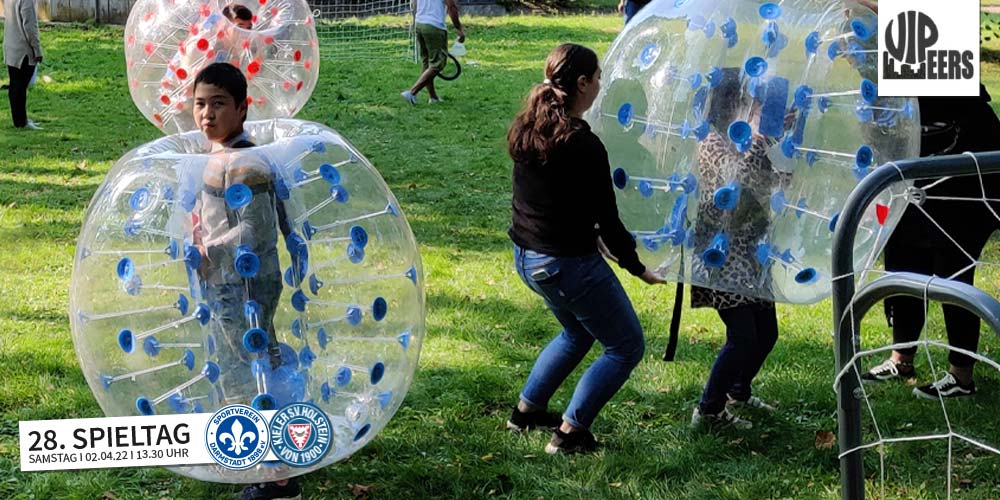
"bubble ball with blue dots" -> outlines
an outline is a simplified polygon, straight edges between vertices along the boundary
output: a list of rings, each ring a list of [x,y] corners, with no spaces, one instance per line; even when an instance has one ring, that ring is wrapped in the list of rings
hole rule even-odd
[[[348,457],[374,437],[397,411],[415,374],[424,328],[424,293],[420,258],[414,236],[392,193],[374,167],[338,133],[322,125],[288,118],[245,123],[252,148],[215,150],[199,131],[169,136],[133,149],[114,165],[91,202],[77,246],[70,295],[71,330],[83,373],[107,416],[150,415],[212,412],[226,404],[243,403],[265,411],[296,402],[313,402],[332,420],[334,441],[326,458],[307,468],[294,468],[271,461],[241,472],[212,465],[170,468],[195,479],[241,483],[281,479],[305,473]]]
[[[777,302],[813,303],[829,295],[832,236],[844,201],[857,183],[882,163],[919,156],[919,111],[914,98],[879,97],[877,85],[877,18],[871,10],[852,2],[795,0],[777,3],[742,0],[658,0],[641,9],[615,40],[603,61],[603,89],[585,118],[607,146],[621,217],[636,239],[642,257],[670,279]],[[905,185],[883,193],[863,217],[855,249],[857,271],[868,267],[903,212]]]

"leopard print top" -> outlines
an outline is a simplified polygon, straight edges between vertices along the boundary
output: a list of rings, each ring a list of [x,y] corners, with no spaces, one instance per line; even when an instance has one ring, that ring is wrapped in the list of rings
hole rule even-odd
[[[757,247],[766,237],[769,224],[769,200],[774,189],[790,181],[790,175],[773,171],[767,152],[773,141],[755,133],[750,149],[740,154],[726,137],[713,130],[701,144],[698,151],[699,199],[697,221],[693,238],[694,258],[692,264],[692,281],[714,284],[715,290],[692,285],[691,308],[711,307],[719,310],[742,306],[774,307],[771,300],[739,294],[735,290],[755,289],[762,291],[757,295],[770,298],[770,273],[755,257]],[[706,267],[700,257],[719,231],[729,236],[729,249],[725,263],[721,268]],[[731,210],[722,210],[714,205],[713,197],[716,190],[735,179],[741,189],[738,204]]]

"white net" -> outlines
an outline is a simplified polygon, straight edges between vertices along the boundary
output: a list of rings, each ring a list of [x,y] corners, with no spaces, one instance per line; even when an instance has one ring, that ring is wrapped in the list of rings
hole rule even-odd
[[[887,330],[880,310],[867,316],[860,331],[847,332],[861,345],[834,380],[835,391],[845,377],[857,378],[862,417],[862,445],[842,452],[841,457],[866,450],[864,457],[866,488],[869,498],[1000,498],[1000,484],[996,479],[1000,466],[1000,421],[995,416],[1000,404],[1000,357],[991,352],[997,347],[996,333],[953,306],[932,307],[926,290],[944,278],[968,283],[974,271],[976,287],[995,298],[1000,296],[1000,240],[994,230],[1000,226],[1000,199],[991,198],[981,171],[977,176],[940,179],[906,191],[909,215],[933,242],[924,247],[912,246],[894,256],[883,255],[887,268],[917,272],[926,276],[923,299],[910,298],[908,304],[891,303],[893,328]],[[881,374],[887,380],[877,381],[865,371],[878,367],[895,352],[902,353],[904,362],[912,356],[912,376],[909,365],[885,365]],[[869,256],[869,266],[859,278],[859,286],[888,271],[876,268],[876,256]],[[965,384],[948,373],[961,374],[974,361],[974,385]],[[847,315],[855,317],[853,299],[848,306]],[[851,369],[859,361],[862,372]],[[967,391],[975,391],[970,396],[957,397]],[[897,268],[901,261],[906,269]]]
[[[410,0],[312,0],[308,3],[313,8],[321,53],[324,59],[337,61],[366,59],[413,58],[413,11]]]

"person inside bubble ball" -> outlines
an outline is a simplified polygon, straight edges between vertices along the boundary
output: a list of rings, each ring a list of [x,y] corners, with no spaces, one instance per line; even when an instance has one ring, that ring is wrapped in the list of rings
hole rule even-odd
[[[632,305],[621,284],[599,252],[597,240],[600,236],[621,267],[650,285],[665,282],[639,260],[633,239],[620,220],[610,177],[607,150],[582,117],[599,93],[601,71],[596,53],[581,45],[565,44],[554,49],[546,59],[544,83],[535,85],[508,132],[508,152],[514,161],[511,238],[514,243],[515,267],[522,281],[544,300],[564,329],[539,354],[507,423],[508,430],[523,431],[534,428],[551,428],[555,433],[545,448],[549,454],[593,451],[599,445],[589,429],[598,413],[626,381],[645,353],[642,329]],[[563,416],[546,411],[550,398],[590,350],[596,340],[604,346],[604,353],[585,371]]]
[[[205,298],[213,311],[211,328],[219,346],[217,353],[222,372],[220,382],[226,403],[247,402],[256,394],[255,372],[262,370],[277,370],[282,364],[280,349],[272,320],[283,288],[277,251],[277,232],[279,228],[287,241],[291,228],[282,202],[276,195],[274,177],[268,164],[251,152],[237,153],[231,150],[254,147],[243,128],[247,112],[247,81],[240,70],[227,63],[213,63],[198,73],[194,85],[194,119],[200,130],[212,144],[213,154],[203,173],[203,187],[194,210],[194,243],[203,256],[199,273]],[[298,499],[301,491],[297,481],[286,480],[249,486],[241,493],[244,500]],[[267,332],[268,344],[262,360],[267,366],[252,368],[254,357],[243,345],[244,334],[253,325]],[[259,259],[259,267],[253,277],[245,278],[237,272],[234,263],[239,247],[249,248]],[[247,187],[253,197],[241,207],[233,209],[226,197],[227,190],[240,185]]]
[[[222,12],[224,16],[238,27],[245,30],[249,30],[253,29],[253,14],[250,9],[240,4],[233,3],[225,7]]]
[[[767,291],[770,286],[769,272],[756,258],[757,246],[764,242],[770,222],[768,200],[773,190],[790,178],[774,170],[766,154],[776,140],[759,134],[762,104],[750,96],[737,68],[723,68],[721,84],[711,90],[707,120],[713,128],[698,148],[699,201],[693,248],[700,256],[718,233],[724,233],[729,239],[729,248],[722,267],[709,267],[703,258],[694,258],[692,273],[695,281],[715,283],[722,289],[745,289],[749,286]],[[751,421],[730,413],[729,408],[749,408],[772,413],[775,408],[751,393],[751,384],[778,339],[778,325],[774,302],[727,291],[692,286],[691,308],[710,307],[716,310],[726,327],[726,341],[714,363],[700,401],[692,415],[692,426],[751,428]],[[751,143],[745,152],[739,152],[726,133],[731,123],[744,120],[752,127]],[[741,191],[734,206],[719,208],[714,199],[716,191],[734,180]],[[782,117],[786,128],[792,124],[794,114]]]

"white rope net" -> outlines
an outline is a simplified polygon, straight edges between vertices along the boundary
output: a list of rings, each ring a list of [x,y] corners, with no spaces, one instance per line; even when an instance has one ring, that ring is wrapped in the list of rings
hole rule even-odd
[[[862,346],[834,379],[834,391],[845,377],[856,377],[862,402],[862,445],[843,452],[840,456],[863,451],[868,498],[1000,498],[1000,391],[1000,356],[990,354],[997,346],[997,333],[982,325],[977,352],[950,345],[941,308],[931,306],[926,290],[934,280],[953,279],[974,268],[976,287],[995,297],[1000,297],[1000,237],[994,232],[980,253],[978,248],[964,248],[955,233],[966,230],[968,224],[1000,225],[1000,199],[988,199],[981,172],[978,176],[980,195],[970,197],[935,195],[934,191],[945,190],[959,178],[944,178],[906,192],[909,210],[917,210],[927,224],[940,230],[947,238],[938,245],[954,250],[946,267],[956,270],[948,276],[927,276],[922,304],[923,325],[918,338],[893,344],[891,329],[886,327],[881,310],[875,311],[862,323],[864,332],[850,331],[855,343]],[[977,392],[971,396],[945,397],[938,395],[918,397],[918,389],[945,378],[949,371],[949,355],[954,351],[975,359],[974,380]],[[864,381],[861,375],[888,358],[893,350],[903,350],[917,348],[913,361],[915,375],[881,382]],[[960,213],[969,213],[968,218],[957,222],[936,216],[924,207],[933,199],[939,208],[944,203],[963,203]],[[858,280],[858,288],[887,271],[875,268],[877,255],[867,255],[868,264]],[[853,300],[845,314],[855,317]],[[855,361],[860,365],[861,373],[853,369]],[[914,248],[913,252],[926,252],[920,248]]]
[[[374,59],[413,58],[413,11],[410,0],[310,0],[309,4],[313,9],[320,46],[320,50],[324,60],[335,62]]]

